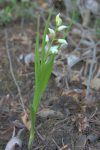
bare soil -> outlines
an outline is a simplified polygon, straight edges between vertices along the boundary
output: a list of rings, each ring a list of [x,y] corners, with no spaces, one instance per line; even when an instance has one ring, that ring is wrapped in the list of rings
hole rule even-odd
[[[65,91],[64,85],[61,87],[57,87],[57,84],[55,80],[55,75],[52,74],[50,79],[49,84],[42,98],[41,102],[37,116],[37,122],[36,126],[38,133],[34,139],[32,149],[37,150],[99,150],[100,148],[100,91],[95,89],[91,89],[92,95],[94,101],[92,102],[89,101],[89,104],[86,104],[84,92],[86,92],[86,86],[82,85],[80,94],[72,90],[75,89],[79,89],[80,85],[79,81],[69,83],[69,90]],[[0,150],[4,150],[7,143],[12,136],[14,124],[13,122],[16,120],[23,124],[21,119],[21,115],[23,111],[20,101],[19,94],[11,73],[10,64],[7,53],[6,41],[5,32],[9,33],[8,34],[8,45],[14,74],[17,82],[20,88],[22,97],[23,98],[26,109],[28,109],[30,104],[31,104],[34,93],[34,63],[27,66],[23,63],[19,61],[19,56],[22,54],[26,55],[31,52],[35,53],[34,52],[35,46],[36,27],[35,23],[28,21],[24,22],[24,26],[21,26],[21,22],[20,20],[9,24],[5,26],[0,27]],[[28,143],[29,133],[26,127],[21,135],[22,142],[22,146],[21,150],[28,150]],[[41,113],[43,110],[46,114],[46,110],[52,110],[56,113],[44,116]],[[17,127],[16,132],[20,129]],[[67,94],[68,91],[73,91]],[[16,150],[19,148],[16,146]],[[66,94],[61,94],[64,92]],[[61,85],[63,84],[61,81]]]

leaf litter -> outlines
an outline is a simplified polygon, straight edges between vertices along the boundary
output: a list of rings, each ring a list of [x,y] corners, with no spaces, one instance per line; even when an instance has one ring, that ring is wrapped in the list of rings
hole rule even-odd
[[[100,86],[99,82],[100,77],[99,73],[100,67],[99,63],[100,55],[98,40],[93,31],[82,27],[82,25],[80,29],[78,25],[74,25],[68,36],[68,47],[62,46],[57,57],[55,61],[54,68],[52,72],[52,76],[50,82],[46,91],[43,97],[39,110],[37,114],[37,129],[41,135],[41,136],[45,137],[46,142],[41,140],[36,134],[36,138],[33,144],[33,150],[40,146],[40,150],[43,149],[53,150],[57,149],[57,144],[62,149],[71,149],[82,150],[87,148],[91,150],[93,146],[96,150],[96,144],[99,143],[99,136],[98,132],[100,131],[99,125],[100,125],[99,119],[100,120],[99,114],[100,114],[99,108],[100,104]],[[14,72],[19,84],[22,91],[22,95],[25,99],[25,104],[27,108],[33,96],[34,78],[33,77],[34,73],[28,75],[33,72],[34,64],[34,53],[31,49],[31,52],[28,46],[32,44],[33,37],[29,36],[32,34],[25,33],[27,34],[14,33],[18,30],[21,32],[20,28],[16,30],[16,25],[14,25],[11,33],[11,37],[8,44],[11,44],[11,51],[12,57],[13,65]],[[31,127],[30,120],[28,113],[21,113],[21,107],[18,101],[18,94],[16,94],[16,86],[10,87],[7,85],[13,81],[7,82],[11,79],[9,74],[9,78],[1,79],[0,82],[5,85],[3,90],[1,89],[6,96],[6,91],[12,95],[13,99],[17,104],[14,103],[8,100],[10,104],[5,104],[4,99],[0,105],[0,113],[1,111],[0,117],[4,119],[3,123],[1,119],[2,126],[0,130],[5,129],[4,123],[8,125],[9,126],[5,119],[4,115],[8,117],[6,113],[10,112],[11,120],[15,121],[17,117],[13,117],[13,112],[15,113],[19,120],[22,116],[22,123],[20,126],[18,122],[17,126],[23,127],[24,125],[29,131]],[[93,71],[94,72],[91,80],[89,96],[90,97],[86,98],[87,85],[87,81],[89,74],[89,69],[91,64],[92,58],[92,49],[95,44],[96,48],[96,60]],[[20,140],[18,136],[14,136],[9,140],[9,136],[6,140],[1,139],[5,143],[9,141],[6,148],[9,148],[10,144],[10,150],[17,144],[24,150],[27,150],[27,145],[26,147],[22,146],[22,142],[27,142],[28,137],[26,135],[23,141]],[[5,62],[4,57],[1,57],[1,70],[2,75],[7,74],[9,63]],[[17,58],[24,58],[24,65],[28,65],[27,66],[24,71],[21,64],[19,64],[16,60],[16,55],[18,56]],[[25,32],[27,32],[27,28],[31,28],[31,25],[27,23],[28,24],[24,25],[26,29]],[[21,69],[28,76],[20,76]],[[27,80],[28,80],[33,81],[31,87]],[[52,140],[52,137],[56,141],[56,145]],[[14,47],[12,46],[11,42],[14,42]],[[10,136],[11,134],[12,128],[9,132]],[[5,46],[1,46],[3,50]],[[95,113],[95,108],[98,110]],[[6,55],[5,53],[1,55]],[[13,52],[13,48],[15,49]],[[0,96],[2,97],[2,93]]]

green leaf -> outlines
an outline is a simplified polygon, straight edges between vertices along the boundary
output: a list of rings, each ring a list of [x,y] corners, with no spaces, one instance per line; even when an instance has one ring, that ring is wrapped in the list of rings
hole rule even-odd
[[[34,111],[33,107],[31,105],[30,109],[31,123],[31,128],[29,140],[28,147],[29,150],[31,149],[32,144],[35,134],[35,127],[36,113]]]
[[[48,84],[53,67],[54,61],[56,54],[57,53],[49,53],[46,51],[45,50],[46,43],[45,39],[47,34],[49,23],[50,23],[51,13],[50,13],[46,24],[43,36],[42,43],[42,48],[40,53],[39,50],[39,20],[38,18],[37,32],[36,41],[35,58],[35,88],[33,101],[30,109],[31,123],[31,128],[29,142],[29,148],[31,147],[33,139],[34,139],[35,133],[36,114],[40,103],[41,98]],[[51,41],[51,43],[49,43],[48,51],[50,51],[50,49],[54,40],[55,40],[55,35],[54,37]]]

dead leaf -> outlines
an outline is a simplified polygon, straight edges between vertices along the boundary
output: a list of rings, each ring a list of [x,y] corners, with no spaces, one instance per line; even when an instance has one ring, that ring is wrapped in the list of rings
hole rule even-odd
[[[47,108],[43,109],[42,110],[38,112],[38,114],[40,117],[47,118],[49,116],[54,116],[55,115],[55,111],[51,110]]]
[[[30,53],[26,55],[21,54],[18,59],[20,61],[26,65],[27,66],[28,66],[32,63],[34,63],[34,53],[30,52],[32,53]]]
[[[23,34],[19,34],[17,35],[13,35],[10,39],[11,43],[13,41],[18,41],[23,44],[26,45],[27,45],[31,44],[31,40],[29,38],[26,34],[22,35]]]
[[[48,109],[49,108],[46,108],[42,109],[42,110],[38,112],[38,115],[41,117],[46,118],[52,116],[50,117],[55,117],[59,116],[60,118],[64,116],[63,115],[61,112]]]
[[[100,78],[94,77],[91,81],[91,87],[97,90],[100,88]]]
[[[56,61],[54,65],[53,72],[52,72],[56,77],[61,76],[63,75],[61,74],[65,74],[66,70],[66,69],[63,62],[61,61]]]
[[[30,131],[31,127],[31,122],[27,113],[28,112],[23,112],[21,115],[21,117],[22,121],[26,128]]]
[[[5,150],[15,150],[15,146],[18,145],[20,148],[22,145],[22,141],[17,137],[12,137],[8,143],[7,144]]]
[[[98,76],[99,74],[99,70],[97,74],[91,81],[91,86],[90,84],[91,88],[97,89],[96,90],[100,89],[100,77]],[[87,86],[87,80],[85,79],[82,83],[82,84]]]
[[[14,134],[7,144],[5,150],[15,150],[15,147],[18,146],[21,148],[22,144],[22,142],[20,138],[21,132],[22,134],[23,129],[20,129],[16,136],[15,135],[15,127],[13,133]]]
[[[66,56],[68,65],[71,67],[72,67],[76,64],[81,60],[79,57],[79,56],[71,54],[67,54]]]
[[[74,89],[76,90],[67,91],[66,93],[66,91],[62,93],[62,96],[65,96],[68,97],[66,96],[71,97],[73,98],[73,102],[74,100],[77,104],[81,104],[85,102],[84,101],[80,101],[85,97],[86,93],[86,90]]]
[[[86,130],[87,127],[89,127],[89,123],[87,117],[82,115],[83,114],[78,114],[78,116],[76,122],[78,124],[78,128],[79,132],[81,132],[85,130]]]

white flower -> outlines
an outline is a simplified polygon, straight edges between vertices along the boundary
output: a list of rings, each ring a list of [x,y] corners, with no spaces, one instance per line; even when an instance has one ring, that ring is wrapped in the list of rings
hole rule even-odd
[[[54,38],[55,35],[55,31],[53,29],[49,28],[48,29],[49,31]]]
[[[64,39],[58,39],[58,41],[59,43],[68,45],[67,41]]]
[[[48,42],[49,42],[49,38],[47,34],[46,33],[46,37],[45,41]]]
[[[57,30],[59,31],[63,31],[61,30],[68,28],[68,26],[62,25],[63,26],[59,26]]]
[[[60,12],[56,17],[56,25],[59,26],[62,24],[62,19],[60,17]]]
[[[58,52],[58,47],[60,46],[55,45],[57,46],[53,46],[50,48],[50,52],[53,54],[57,54]]]

